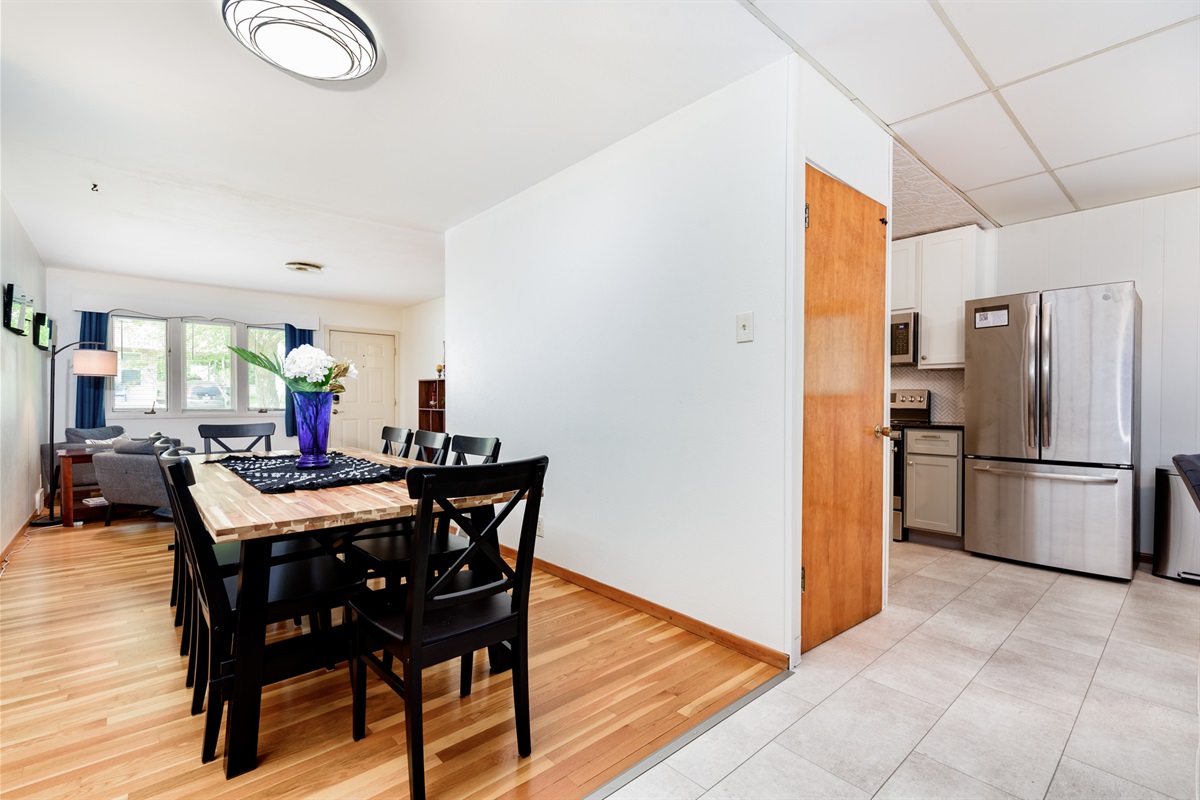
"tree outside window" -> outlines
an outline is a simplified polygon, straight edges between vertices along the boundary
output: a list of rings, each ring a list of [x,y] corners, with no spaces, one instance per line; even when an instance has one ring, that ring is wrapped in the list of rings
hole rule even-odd
[[[113,317],[111,323],[111,347],[118,352],[118,373],[113,383],[114,387],[113,410],[149,410],[155,406],[165,408],[167,404],[167,320],[119,317]]]
[[[200,409],[231,409],[233,405],[232,378],[232,355],[228,348],[232,341],[233,328],[230,324],[184,321],[184,340],[185,408],[189,410]]]
[[[285,402],[285,386],[281,378],[258,367],[248,366],[248,405],[250,409],[283,409]],[[266,356],[276,355],[281,361],[285,355],[284,331],[282,329],[249,327],[247,331],[247,349]]]

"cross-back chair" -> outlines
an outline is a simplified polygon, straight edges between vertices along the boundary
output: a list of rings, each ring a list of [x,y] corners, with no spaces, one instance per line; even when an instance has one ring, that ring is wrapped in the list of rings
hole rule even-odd
[[[414,538],[416,542],[403,593],[367,593],[349,601],[355,641],[351,654],[352,732],[356,742],[366,734],[366,666],[404,698],[410,795],[415,800],[425,798],[422,699],[422,669],[455,658],[460,659],[460,695],[470,695],[474,651],[499,645],[511,649],[514,708],[519,753],[523,758],[531,753],[528,658],[529,598],[537,522],[548,459],[544,456],[509,463],[442,467],[412,467],[406,475],[409,495],[418,501]],[[427,547],[435,534],[438,515],[448,515],[471,541],[448,568],[433,577]],[[515,568],[500,555],[497,528],[523,500],[524,504]],[[494,516],[491,506],[472,508],[456,498],[511,493],[511,497]]]
[[[449,457],[447,462],[456,465],[464,465],[471,463],[466,456],[479,457],[483,460],[477,463],[496,463],[499,459],[501,444],[500,439],[493,437],[477,437],[462,435],[454,435],[449,446]]]
[[[381,453],[401,457],[408,457],[409,451],[412,444],[414,433],[411,429],[402,427],[384,426],[382,430],[383,447]]]
[[[261,441],[263,450],[271,451],[271,437],[275,432],[276,426],[273,421],[263,423],[229,424],[199,424],[198,431],[204,442],[204,451],[206,455],[212,455],[212,445],[215,444],[222,448],[222,452],[253,452]],[[232,447],[224,439],[251,439],[249,443],[242,446]]]

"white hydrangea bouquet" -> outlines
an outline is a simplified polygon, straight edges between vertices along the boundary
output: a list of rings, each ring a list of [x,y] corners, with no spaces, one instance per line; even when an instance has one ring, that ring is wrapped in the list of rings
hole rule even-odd
[[[309,345],[301,345],[289,352],[281,362],[277,355],[266,356],[232,345],[229,349],[248,363],[279,376],[292,392],[326,392],[339,393],[345,391],[344,378],[357,378],[357,371],[352,361],[337,362],[322,349]]]

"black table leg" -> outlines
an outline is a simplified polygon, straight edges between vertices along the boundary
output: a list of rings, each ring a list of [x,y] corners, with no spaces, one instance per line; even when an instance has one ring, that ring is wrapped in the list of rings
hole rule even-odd
[[[261,698],[265,649],[265,636],[271,543],[269,539],[242,540],[237,596],[237,626],[235,642],[233,691],[228,708],[224,759],[227,779],[254,770],[257,765],[257,742],[260,724]]]

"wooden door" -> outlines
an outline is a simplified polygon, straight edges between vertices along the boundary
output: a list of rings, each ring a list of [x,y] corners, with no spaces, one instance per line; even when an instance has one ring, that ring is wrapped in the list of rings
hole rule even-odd
[[[386,334],[373,334],[340,330],[330,330],[329,353],[338,361],[345,359],[353,361],[358,371],[358,378],[345,380],[346,391],[335,396],[329,444],[333,448],[344,447],[379,448],[381,440],[382,426],[395,424],[396,412],[395,380],[396,358],[395,336]]]
[[[806,183],[809,223],[805,238],[804,383],[801,642],[802,653],[879,612],[882,606],[884,530],[883,480],[888,439],[875,437],[873,427],[885,422],[886,259],[888,240],[884,206],[813,168],[806,167]]]

